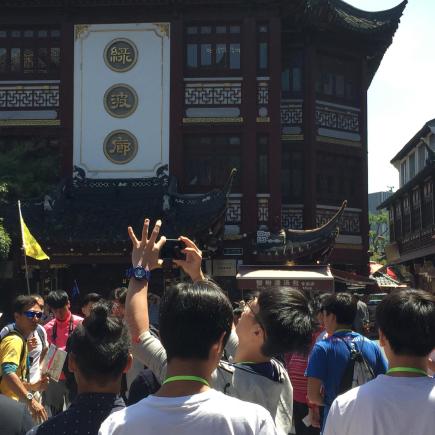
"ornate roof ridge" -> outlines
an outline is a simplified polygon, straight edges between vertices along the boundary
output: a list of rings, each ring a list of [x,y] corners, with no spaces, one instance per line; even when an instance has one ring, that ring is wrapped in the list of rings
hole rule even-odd
[[[354,31],[367,32],[381,32],[385,30],[394,32],[398,25],[408,0],[404,0],[399,4],[391,9],[379,11],[366,11],[355,7],[341,0],[308,0],[305,4],[305,12],[320,21],[325,20],[330,23],[334,23],[350,29]]]

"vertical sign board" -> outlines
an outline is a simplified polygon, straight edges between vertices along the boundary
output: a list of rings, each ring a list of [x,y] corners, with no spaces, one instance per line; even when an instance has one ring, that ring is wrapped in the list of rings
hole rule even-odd
[[[85,171],[86,177],[94,179],[111,178],[138,178],[154,176],[157,168],[169,161],[170,27],[169,23],[135,23],[131,24],[109,24],[75,25],[74,75],[74,146],[73,163]]]

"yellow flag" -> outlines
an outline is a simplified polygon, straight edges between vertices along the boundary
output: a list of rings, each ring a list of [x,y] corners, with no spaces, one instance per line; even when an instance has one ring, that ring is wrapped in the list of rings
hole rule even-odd
[[[33,258],[37,260],[44,260],[49,258],[45,252],[44,252],[39,244],[30,232],[21,215],[20,220],[22,232],[24,250],[26,255]]]

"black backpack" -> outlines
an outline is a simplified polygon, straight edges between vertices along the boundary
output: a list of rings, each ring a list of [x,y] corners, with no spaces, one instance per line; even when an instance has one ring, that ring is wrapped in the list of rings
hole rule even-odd
[[[349,342],[339,337],[346,346],[350,353],[350,358],[347,364],[341,379],[337,395],[340,395],[353,388],[364,384],[375,378],[374,372],[362,353],[356,346],[353,340]]]

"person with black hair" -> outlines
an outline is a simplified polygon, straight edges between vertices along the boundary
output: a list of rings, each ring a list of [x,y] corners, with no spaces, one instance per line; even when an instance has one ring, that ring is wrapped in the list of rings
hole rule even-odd
[[[166,291],[161,302],[160,317],[160,335],[167,357],[167,370],[162,386],[154,396],[150,396],[124,410],[111,415],[101,426],[99,435],[156,435],[189,435],[193,433],[213,435],[273,435],[277,433],[270,415],[265,409],[257,405],[230,398],[210,388],[212,373],[216,368],[231,331],[233,317],[231,304],[218,286],[211,282],[199,281],[195,283],[182,283]],[[151,264],[145,256],[143,265]]]
[[[353,389],[338,397],[332,404],[325,428],[324,435],[382,435],[399,434],[426,435],[435,432],[435,380],[427,375],[427,366],[428,356],[435,346],[435,296],[423,290],[397,290],[389,295],[377,306],[376,319],[379,326],[379,340],[389,361],[389,368],[386,375],[382,375],[362,386]]]
[[[387,363],[378,345],[360,334],[351,330],[357,311],[357,303],[350,293],[341,292],[329,295],[326,299],[322,301],[323,321],[328,335],[326,339],[316,342],[309,356],[306,374],[308,378],[307,396],[310,402],[324,407],[322,426],[323,428],[330,406],[339,393],[342,379],[351,358],[350,348],[353,347],[362,354],[375,376],[385,373],[387,368]]]
[[[103,300],[103,298],[100,294],[96,293],[90,293],[86,295],[85,296],[81,304],[81,311],[84,317],[85,318],[89,317],[90,314],[93,306],[98,302],[102,300]]]
[[[297,290],[276,288],[263,290],[259,296],[246,303],[236,328],[236,334],[232,333],[225,349],[232,359],[232,363],[219,361],[217,369],[212,373],[211,384],[214,388],[228,395],[264,406],[272,415],[280,433],[288,433],[292,425],[292,388],[286,371],[282,364],[273,357],[288,351],[299,350],[310,345],[312,329],[312,321],[305,296]],[[133,354],[152,370],[160,381],[165,381],[169,356],[160,342],[149,333],[149,321],[147,313],[147,279],[140,280],[141,275],[134,275],[129,284],[126,306],[126,319],[135,342],[133,349]],[[160,266],[159,251],[165,241],[164,236],[156,243],[162,222],[157,222],[150,238],[148,239],[149,220],[145,220],[141,241],[137,240],[131,228],[129,232],[133,245],[132,260],[134,269],[142,273],[145,266],[144,278],[149,277],[150,271]],[[203,346],[202,330],[212,317],[211,313],[204,310],[203,317],[194,319],[193,332],[189,337],[179,334],[181,326],[174,324],[170,336],[167,340],[177,341],[187,354],[192,355]],[[205,278],[201,270],[202,253],[194,243],[186,237],[179,237],[185,244],[186,260],[174,260],[191,278],[194,283],[204,282]],[[184,312],[185,321],[189,321],[189,312]]]
[[[14,300],[13,309],[15,322],[12,330],[7,333],[1,340],[0,345],[0,367],[1,371],[0,382],[0,392],[5,395],[16,401],[20,400],[28,405],[29,411],[35,419],[43,420],[47,419],[47,414],[43,406],[38,402],[34,396],[34,392],[40,391],[46,387],[48,380],[45,376],[40,379],[36,382],[30,382],[28,374],[28,367],[27,360],[28,356],[27,339],[36,329],[38,322],[42,315],[42,311],[36,299],[31,296],[20,295]]]
[[[126,298],[127,294],[127,288],[125,287],[119,287],[114,289],[111,300],[112,300],[112,314],[122,319],[124,318]]]
[[[82,322],[82,318],[71,313],[70,308],[70,303],[68,295],[65,291],[59,290],[50,292],[46,298],[46,303],[50,308],[54,315],[53,319],[44,325],[47,335],[48,342],[53,345],[62,350],[66,349],[67,342],[69,337],[77,326]],[[70,401],[68,389],[65,382],[65,375],[62,373],[58,382],[51,382],[44,396],[46,404],[49,408],[51,415],[55,415],[68,407]]]
[[[100,302],[95,304],[89,316],[72,332],[69,342],[68,365],[70,371],[74,373],[78,395],[67,410],[58,414],[34,430],[31,434],[44,435],[68,435],[79,434],[96,435],[102,422],[113,412],[123,409],[125,405],[119,395],[121,384],[121,374],[128,370],[132,359],[130,352],[130,340],[127,328],[121,320],[111,315],[110,305]]]

